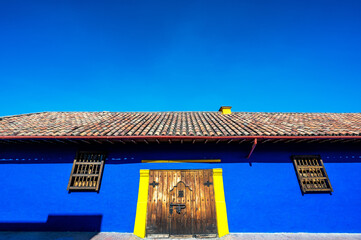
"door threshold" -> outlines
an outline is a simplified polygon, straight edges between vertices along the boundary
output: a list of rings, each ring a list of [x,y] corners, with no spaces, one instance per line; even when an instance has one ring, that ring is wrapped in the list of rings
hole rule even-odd
[[[181,239],[186,238],[193,238],[194,235],[190,234],[183,234],[181,235],[169,235],[169,238],[183,238]]]
[[[217,238],[218,237],[217,234],[197,234],[193,236],[196,238]]]
[[[168,234],[147,234],[146,238],[154,239],[157,238],[170,238],[170,235]]]
[[[182,238],[180,239],[189,238],[216,238],[218,237],[217,234],[181,234],[179,235],[168,235],[168,238],[175,238],[173,239]]]

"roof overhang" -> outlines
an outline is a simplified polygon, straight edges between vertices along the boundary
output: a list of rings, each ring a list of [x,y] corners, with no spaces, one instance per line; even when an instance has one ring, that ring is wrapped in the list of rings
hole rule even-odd
[[[300,142],[309,143],[313,142],[318,143],[354,142],[361,142],[361,136],[286,136],[166,136],[161,136],[0,136],[0,143],[25,143],[30,142],[37,143],[52,143],[56,142],[63,143],[108,143],[112,144],[117,143],[131,143],[135,144],[139,143],[143,143],[147,144],[152,143],[162,143],[166,142],[171,143],[213,143],[226,143],[228,144],[253,142],[255,139],[260,144],[268,142],[271,143],[302,143]]]

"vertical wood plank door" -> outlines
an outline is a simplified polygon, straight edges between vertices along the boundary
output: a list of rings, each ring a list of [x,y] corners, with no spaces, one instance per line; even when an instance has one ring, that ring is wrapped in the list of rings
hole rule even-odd
[[[176,236],[179,237],[217,237],[216,213],[213,183],[213,170],[150,170],[149,191],[147,211],[147,226],[146,231],[147,237],[155,238]]]

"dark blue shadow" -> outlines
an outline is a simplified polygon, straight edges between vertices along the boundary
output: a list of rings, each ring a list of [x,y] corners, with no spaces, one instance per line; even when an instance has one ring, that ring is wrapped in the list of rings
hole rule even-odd
[[[326,144],[308,143],[290,144],[272,143],[258,144],[255,149],[250,159],[245,159],[252,147],[252,143],[237,144],[217,144],[213,143],[205,144],[163,144],[128,144],[108,145],[104,144],[100,145],[50,145],[40,144],[29,145],[25,144],[7,145],[0,145],[0,164],[28,164],[51,163],[64,163],[69,164],[73,163],[77,151],[104,151],[108,153],[106,164],[128,164],[141,163],[142,160],[170,160],[193,159],[222,159],[222,163],[246,163],[250,162],[255,163],[291,163],[290,155],[321,155],[324,162],[336,162],[346,163],[361,162],[360,148],[361,144],[352,143],[338,144]]]
[[[34,232],[34,231],[38,232],[49,231],[57,231],[61,232],[65,231],[78,232],[100,232],[101,228],[102,219],[103,215],[49,215],[47,221],[44,223],[9,223],[0,223],[0,231],[30,231]]]

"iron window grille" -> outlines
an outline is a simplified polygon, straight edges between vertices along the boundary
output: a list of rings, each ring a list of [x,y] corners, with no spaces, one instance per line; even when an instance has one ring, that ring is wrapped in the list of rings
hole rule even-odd
[[[331,193],[333,190],[331,185],[327,174],[322,160],[319,155],[300,155],[296,156],[291,156],[296,171],[298,180],[302,193],[302,194],[307,193],[327,192]]]
[[[103,170],[104,168],[104,164],[106,157],[106,153],[102,152],[89,152],[81,151],[77,153],[73,163],[73,165],[69,181],[67,191],[94,191],[99,192]]]

